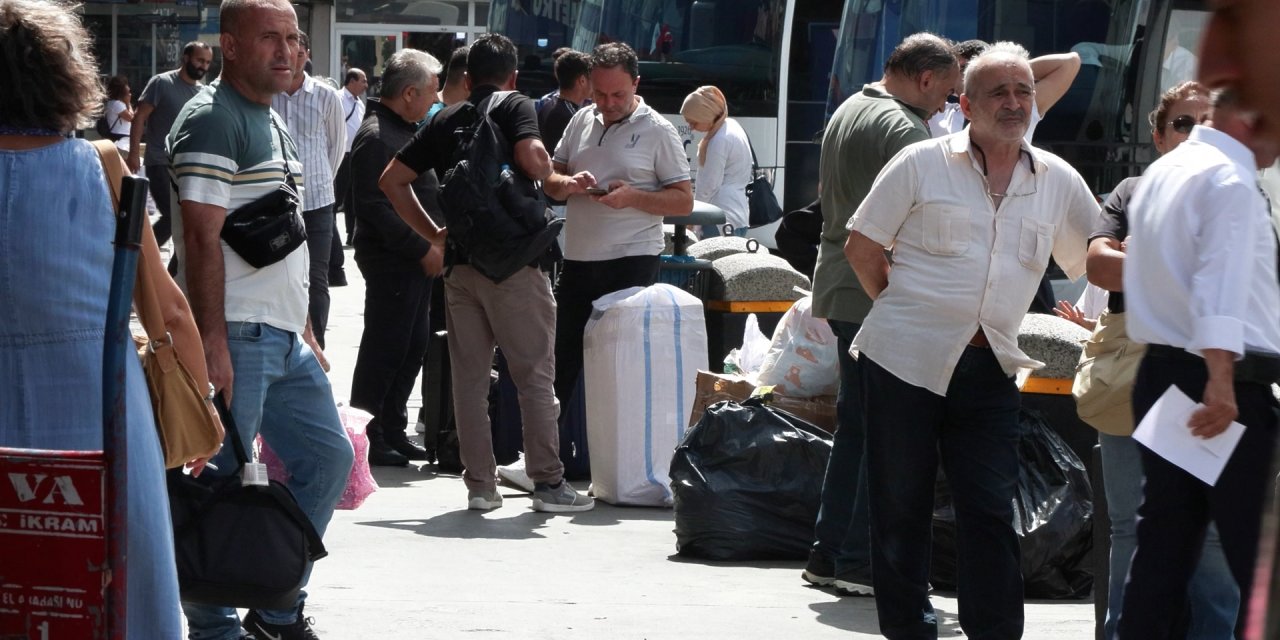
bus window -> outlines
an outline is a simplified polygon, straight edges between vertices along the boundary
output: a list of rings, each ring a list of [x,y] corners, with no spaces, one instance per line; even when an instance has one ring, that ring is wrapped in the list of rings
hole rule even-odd
[[[1035,132],[1034,144],[1048,148],[1072,163],[1096,191],[1105,192],[1123,177],[1135,174],[1152,156],[1143,143],[1145,116],[1157,78],[1144,81],[1141,63],[1144,29],[1154,18],[1163,21],[1169,14],[1169,0],[962,0],[942,3],[935,0],[846,0],[827,106],[827,114],[866,83],[880,79],[885,60],[902,38],[925,30],[958,41],[977,37],[988,42],[1010,40],[1025,46],[1033,56],[1074,51],[1081,56],[1082,66],[1069,90],[1045,115]],[[1177,21],[1179,34],[1200,24],[1188,17]],[[1178,53],[1178,62],[1186,63],[1185,51]]]
[[[1171,11],[1165,34],[1159,85],[1161,92],[1181,83],[1195,79],[1198,62],[1198,56],[1193,52],[1197,50],[1209,16],[1205,11],[1176,9]]]
[[[641,94],[650,106],[661,113],[677,113],[685,96],[701,85],[713,84],[724,91],[734,117],[777,117],[781,34],[785,0],[583,0],[573,38],[573,48],[586,52],[605,42],[625,42],[635,49],[640,59]]]

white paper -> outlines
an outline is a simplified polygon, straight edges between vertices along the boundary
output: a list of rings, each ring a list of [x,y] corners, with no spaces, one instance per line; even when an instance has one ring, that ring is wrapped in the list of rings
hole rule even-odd
[[[1133,438],[1158,455],[1195,476],[1211,486],[1215,485],[1231,455],[1242,437],[1245,426],[1237,422],[1233,422],[1220,434],[1208,440],[1193,435],[1187,426],[1193,413],[1202,405],[1197,404],[1175,386],[1171,386],[1149,410],[1134,432]]]

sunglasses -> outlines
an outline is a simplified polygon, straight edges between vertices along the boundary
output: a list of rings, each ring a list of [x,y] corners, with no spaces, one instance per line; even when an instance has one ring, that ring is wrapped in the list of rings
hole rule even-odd
[[[1193,128],[1198,123],[1197,119],[1190,115],[1182,115],[1174,119],[1167,124],[1174,130],[1183,134],[1189,134]]]

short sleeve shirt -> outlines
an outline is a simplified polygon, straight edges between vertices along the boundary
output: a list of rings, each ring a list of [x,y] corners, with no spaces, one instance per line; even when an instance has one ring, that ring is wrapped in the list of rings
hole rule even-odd
[[[396,158],[419,174],[432,169],[441,180],[446,171],[454,165],[458,142],[454,132],[458,126],[470,126],[470,117],[463,112],[463,102],[441,110],[420,129],[405,147],[396,154]],[[489,115],[511,145],[529,138],[541,139],[533,100],[519,93],[511,93],[489,111]],[[496,87],[487,85],[475,89],[469,97],[466,104],[489,107],[480,103],[497,91]]]
[[[1090,242],[1097,238],[1109,238],[1123,242],[1129,234],[1129,224],[1127,212],[1130,200],[1139,182],[1139,177],[1130,177],[1120,182],[1109,195],[1103,205],[1099,224],[1090,237]],[[1113,313],[1121,313],[1125,310],[1123,292],[1112,292],[1108,298],[1107,309]]]
[[[908,146],[885,167],[850,222],[850,228],[893,251],[894,262],[886,289],[878,296],[852,346],[903,381],[945,397],[954,369],[971,338],[981,327],[1005,373],[1012,376],[1020,369],[1044,366],[1018,349],[1018,329],[1052,255],[1070,278],[1084,275],[1088,236],[1099,220],[1097,202],[1079,174],[1059,157],[1024,144],[1004,201],[996,209],[966,131]]]
[[[848,236],[847,223],[872,186],[881,169],[901,150],[911,144],[929,139],[928,131],[920,112],[886,92],[881,84],[870,84],[838,106],[827,127],[823,139],[819,166],[823,223],[813,284],[813,313],[817,317],[861,324],[872,304],[846,259],[843,248]]]
[[[138,100],[140,104],[150,104],[154,109],[147,119],[143,139],[146,144],[145,165],[167,165],[166,140],[181,109],[190,99],[206,87],[202,84],[189,84],[180,77],[178,69],[158,74],[149,80]]]
[[[637,189],[656,192],[668,186],[691,179],[688,161],[678,132],[672,124],[640,100],[638,107],[625,119],[607,127],[595,106],[581,108],[571,120],[554,154],[554,162],[567,166],[568,175],[589,170],[601,186],[620,180]],[[583,194],[570,196],[567,203],[564,254],[566,259],[578,261],[602,261],[631,256],[658,256],[665,246],[662,228],[662,217],[634,208],[614,209]]]
[[[228,213],[281,187],[288,171],[301,192],[303,185],[302,164],[284,123],[268,106],[248,101],[228,84],[217,82],[188,102],[179,115],[168,139],[171,175],[177,186],[177,202],[188,201],[224,208]],[[252,267],[223,241],[221,245],[225,272],[225,316],[228,321],[259,322],[301,334],[307,321],[309,256],[305,243],[282,260],[262,268]],[[178,283],[187,292],[186,251],[183,235],[181,207],[175,206],[173,239],[179,266]]]

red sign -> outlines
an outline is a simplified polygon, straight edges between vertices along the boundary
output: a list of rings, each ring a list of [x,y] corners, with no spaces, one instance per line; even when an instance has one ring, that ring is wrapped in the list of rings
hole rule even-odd
[[[106,619],[104,594],[106,558],[105,466],[100,452],[62,452],[0,449],[0,640],[78,640],[105,637]]]

